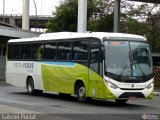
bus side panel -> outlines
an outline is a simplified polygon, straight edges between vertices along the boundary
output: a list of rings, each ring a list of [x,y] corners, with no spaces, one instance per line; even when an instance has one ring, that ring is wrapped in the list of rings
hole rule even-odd
[[[44,84],[44,89],[47,91],[53,91],[63,93],[74,94],[74,85],[76,80],[80,80],[84,81],[84,84],[87,85],[88,81],[88,68],[87,68],[84,66],[76,63],[70,62],[49,62],[46,64],[42,64],[42,77]]]
[[[22,87],[26,87],[26,81],[27,75],[26,68],[25,70],[23,64],[25,63],[21,61],[9,61],[7,62],[6,73],[6,82],[15,86]]]
[[[44,64],[42,64],[42,78],[44,83],[44,87],[45,91],[58,92],[63,93],[74,94],[74,87],[76,80],[81,80],[84,82],[86,90],[86,96],[89,97],[99,98],[108,99],[114,99],[116,98],[110,91],[106,86],[104,81],[102,77],[95,72],[93,71],[89,72],[89,76],[88,73],[89,69],[81,64],[69,62],[48,62]],[[88,80],[89,78],[89,82]]]
[[[19,80],[18,72],[15,71],[17,71],[14,67],[14,62],[12,61],[7,61],[6,68],[6,82],[10,84],[15,86],[19,86],[19,82],[17,81],[19,81],[18,78]]]
[[[27,75],[29,76],[29,75],[33,77],[34,83],[34,85],[35,89],[42,90],[44,90],[43,83],[41,76],[41,64],[38,62],[32,62],[33,64],[33,69],[28,69],[28,71]]]
[[[55,67],[48,65],[42,64],[41,66],[42,78],[44,86],[44,90],[47,91],[53,91],[58,92],[58,75],[56,70]]]
[[[74,86],[77,80],[79,80],[83,81],[83,82],[85,86],[87,92],[88,90],[88,68],[85,66],[80,64],[76,64],[75,70],[74,68],[72,72],[73,78],[70,83],[71,93],[74,94]]]
[[[89,70],[89,87],[88,96],[91,97],[97,98],[108,99],[114,99],[116,98],[107,87],[105,84],[105,82],[102,77],[95,72],[91,70]]]
[[[31,76],[33,78],[34,84],[35,89],[42,89],[43,91],[43,85],[40,75],[41,74],[40,69],[41,65],[36,62],[20,61],[9,61],[7,62],[6,77],[6,82],[15,86],[22,87],[26,87],[26,81],[28,76]]]

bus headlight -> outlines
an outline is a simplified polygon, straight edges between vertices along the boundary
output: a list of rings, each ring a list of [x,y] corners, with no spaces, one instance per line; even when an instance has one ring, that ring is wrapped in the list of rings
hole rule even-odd
[[[115,89],[119,88],[114,84],[106,80],[107,85],[112,88]]]
[[[149,89],[154,86],[154,83],[152,82],[145,88]]]

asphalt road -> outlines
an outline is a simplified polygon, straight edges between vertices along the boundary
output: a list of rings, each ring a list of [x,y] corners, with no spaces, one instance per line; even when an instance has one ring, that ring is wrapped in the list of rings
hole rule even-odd
[[[26,89],[16,87],[7,85],[1,85],[0,88],[0,119],[11,119],[9,118],[16,119],[25,119],[46,120],[51,120],[49,119],[56,120],[142,120],[142,117],[146,117],[147,115],[147,120],[160,120],[160,96],[154,96],[152,100],[147,100],[143,99],[133,100],[128,101],[127,104],[123,105],[118,105],[116,102],[112,101],[92,100],[88,102],[90,103],[81,103],[77,102],[76,98],[72,97],[63,98],[56,94],[46,93],[44,93],[40,96],[32,96],[27,94]]]

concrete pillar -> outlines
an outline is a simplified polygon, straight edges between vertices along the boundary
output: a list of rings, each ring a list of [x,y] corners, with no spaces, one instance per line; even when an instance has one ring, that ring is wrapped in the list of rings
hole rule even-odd
[[[78,0],[78,18],[77,31],[80,32],[86,32],[87,20],[87,0]]]
[[[3,0],[3,18],[4,16],[3,21],[5,24],[5,0]]]
[[[27,30],[29,30],[29,0],[23,0],[23,6],[22,19],[22,29]]]
[[[120,32],[120,4],[121,0],[115,0],[114,5],[114,31],[112,32]]]

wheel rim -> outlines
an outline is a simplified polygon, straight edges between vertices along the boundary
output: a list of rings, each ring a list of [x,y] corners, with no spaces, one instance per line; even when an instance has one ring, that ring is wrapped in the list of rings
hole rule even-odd
[[[79,89],[79,96],[82,100],[84,98],[86,93],[85,94],[85,89],[86,88],[82,87]]]

